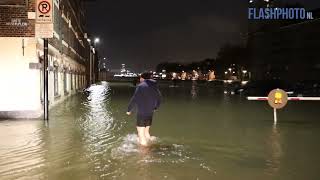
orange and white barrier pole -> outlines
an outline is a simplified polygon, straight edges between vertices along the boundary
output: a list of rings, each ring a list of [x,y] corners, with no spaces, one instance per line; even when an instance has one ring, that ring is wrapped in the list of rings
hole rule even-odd
[[[319,101],[320,99],[320,97],[288,97],[288,100],[293,101]],[[247,97],[248,100],[259,101],[265,101],[263,100],[267,101],[268,99],[268,97]]]

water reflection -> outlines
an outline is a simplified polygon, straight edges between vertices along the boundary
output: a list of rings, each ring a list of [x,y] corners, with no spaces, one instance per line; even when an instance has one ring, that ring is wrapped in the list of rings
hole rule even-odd
[[[275,123],[272,128],[271,133],[267,141],[267,142],[269,149],[270,152],[269,159],[267,159],[267,165],[268,169],[267,170],[269,174],[274,175],[278,173],[280,169],[281,163],[282,154],[283,154],[281,143],[281,135]]]
[[[87,97],[87,101],[83,103],[84,107],[84,112],[79,121],[83,132],[83,140],[86,147],[86,155],[90,162],[94,171],[99,173],[101,177],[110,176],[118,170],[116,169],[111,169],[111,160],[109,159],[107,165],[104,161],[108,153],[110,153],[112,145],[117,142],[117,131],[122,127],[121,123],[115,121],[111,111],[110,104],[111,99],[110,95],[111,89],[108,83],[103,83],[105,84],[91,86],[88,90],[90,95]]]
[[[198,95],[198,90],[197,81],[192,81],[191,92],[190,91],[192,99],[196,99]]]

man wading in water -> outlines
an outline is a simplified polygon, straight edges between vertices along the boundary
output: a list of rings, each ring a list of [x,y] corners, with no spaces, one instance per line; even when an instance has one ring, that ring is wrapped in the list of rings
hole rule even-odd
[[[135,92],[133,96],[130,101],[128,108],[127,115],[131,115],[131,113],[135,105],[137,106],[137,123],[136,123],[139,139],[139,143],[143,146],[147,146],[148,142],[152,139],[151,138],[149,131],[152,124],[152,119],[154,111],[159,108],[160,104],[160,99],[161,95],[156,83],[156,81],[151,79],[151,74],[149,73],[143,73],[140,77],[140,84],[137,85]]]

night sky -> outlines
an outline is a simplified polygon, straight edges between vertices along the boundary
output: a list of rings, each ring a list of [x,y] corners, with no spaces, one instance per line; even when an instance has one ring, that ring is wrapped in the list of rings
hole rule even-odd
[[[199,61],[209,58],[215,58],[218,51],[221,46],[227,43],[241,44],[245,43],[242,34],[247,32],[247,0],[234,0],[230,1],[216,0],[136,0],[97,0],[87,3],[87,27],[91,35],[99,37],[101,41],[98,47],[101,57],[106,57],[108,61],[107,66],[111,69],[119,69],[122,63],[125,63],[127,67],[135,71],[154,70],[156,65],[161,62],[179,62],[186,63],[194,61]],[[304,4],[307,8],[320,7],[318,0],[305,0]]]

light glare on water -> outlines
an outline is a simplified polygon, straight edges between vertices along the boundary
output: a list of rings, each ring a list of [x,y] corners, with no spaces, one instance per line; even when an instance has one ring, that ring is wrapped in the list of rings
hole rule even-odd
[[[320,146],[318,142],[320,131],[318,104],[314,102],[307,102],[289,103],[287,107],[279,112],[279,120],[277,126],[273,125],[272,110],[263,102],[248,102],[244,98],[226,93],[221,89],[212,87],[208,84],[198,84],[194,82],[186,82],[174,87],[169,84],[159,84],[164,97],[162,107],[156,112],[151,132],[156,138],[149,147],[140,147],[137,143],[137,136],[135,132],[135,115],[128,117],[125,113],[127,104],[134,90],[129,84],[120,83],[104,83],[90,87],[88,96],[80,94],[71,97],[50,111],[50,120],[48,125],[38,120],[0,121],[0,179],[51,179],[55,180],[84,179],[140,179],[154,180],[161,179],[210,179],[231,180],[254,179],[267,180],[271,179],[288,180],[303,179],[314,180],[318,179],[318,170]]]

